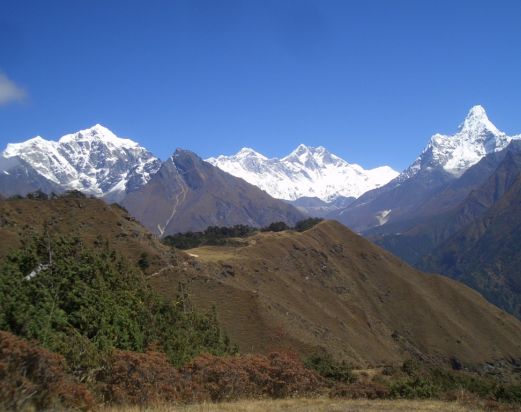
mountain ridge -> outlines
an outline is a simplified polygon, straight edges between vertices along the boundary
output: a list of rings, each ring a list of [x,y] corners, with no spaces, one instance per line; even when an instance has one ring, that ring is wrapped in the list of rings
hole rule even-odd
[[[405,264],[399,259],[334,221],[324,221],[301,234],[289,231],[274,233],[260,233],[236,246],[205,246],[188,250],[195,263],[204,266],[205,278],[193,276],[190,285],[195,304],[209,308],[215,304],[219,317],[233,341],[238,343],[241,350],[266,352],[274,348],[289,347],[308,354],[321,345],[339,358],[361,365],[398,364],[411,357],[437,363],[446,362],[453,357],[464,363],[481,362],[501,358],[502,350],[492,342],[503,342],[514,359],[521,348],[517,339],[506,335],[520,333],[518,320],[502,312],[473,290],[446,277],[422,273]],[[176,293],[170,275],[162,274],[151,279],[152,284],[166,296]],[[498,336],[494,330],[502,330]],[[480,348],[473,346],[479,341]]]
[[[48,140],[38,136],[20,143],[10,143],[2,153],[1,158],[6,159],[19,158],[25,162],[25,168],[29,167],[44,180],[51,182],[63,190],[78,190],[90,195],[101,197],[106,197],[111,201],[121,200],[126,192],[131,191],[146,183],[159,167],[160,160],[134,141],[118,137],[108,129],[96,123],[96,126],[70,134],[65,135],[56,141]]]
[[[246,224],[252,226],[265,226],[276,221],[283,221],[292,225],[306,216],[292,206],[280,200],[273,198],[263,191],[241,179],[231,175],[203,160],[194,153],[187,150],[177,149],[175,153],[164,162],[156,174],[142,187],[130,193],[123,199],[122,204],[126,208],[153,233],[163,236],[179,232],[204,230],[209,226],[232,226],[236,224]]]
[[[441,192],[452,182],[457,180],[468,170],[488,154],[499,152],[507,147],[510,143],[521,139],[521,135],[508,136],[496,128],[488,118],[483,107],[478,105],[471,108],[462,124],[454,135],[447,135],[435,134],[415,161],[397,177],[382,187],[367,192],[347,207],[328,214],[329,218],[338,219],[348,226],[359,232],[365,232],[374,228],[405,219],[409,219],[414,215],[421,213],[421,205]],[[380,218],[383,213],[387,216],[384,221]]]
[[[293,201],[303,197],[315,197],[326,202],[330,203],[340,197],[350,198],[359,196],[366,191],[384,184],[399,174],[388,166],[383,166],[366,170],[356,163],[349,163],[321,146],[313,147],[301,144],[289,154],[281,158],[269,158],[250,148],[243,148],[233,156],[222,155],[205,159],[210,163],[235,176],[240,177],[264,190],[276,198]]]

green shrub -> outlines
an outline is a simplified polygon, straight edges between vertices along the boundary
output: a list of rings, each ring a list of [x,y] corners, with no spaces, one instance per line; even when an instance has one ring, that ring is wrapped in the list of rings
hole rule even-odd
[[[411,359],[407,359],[409,360],[404,361],[401,368],[403,372],[409,376],[412,376],[416,374],[420,367],[419,363],[415,360]]]
[[[497,379],[492,377],[485,377],[463,371],[457,371],[446,369],[423,366],[416,362],[406,361],[402,367],[402,371],[409,376],[404,380],[394,382],[391,386],[391,394],[393,397],[408,398],[438,398],[442,395],[457,392],[465,392],[479,397],[483,399],[494,399],[504,402],[521,402],[521,387],[514,385],[497,385]]]
[[[439,396],[441,392],[441,388],[430,380],[417,377],[416,378],[392,384],[390,393],[391,397],[399,398],[412,399],[420,398],[421,399],[434,398]]]
[[[36,200],[48,200],[49,196],[47,194],[40,190],[38,190],[27,194],[26,197],[27,199]]]
[[[88,248],[78,239],[63,239],[36,238],[24,245],[23,250],[10,256],[0,267],[0,329],[6,330],[24,338],[37,340],[43,347],[64,355],[76,374],[86,376],[95,365],[97,357],[115,348],[124,350],[143,351],[150,345],[158,342],[173,363],[180,365],[202,352],[224,354],[233,352],[218,325],[215,314],[201,315],[185,309],[190,306],[180,302],[168,302],[153,293],[141,273],[101,242],[92,248]]]
[[[268,226],[261,229],[261,231],[266,232],[278,232],[288,230],[291,228],[284,222],[280,221],[278,222],[274,222],[272,223]]]
[[[69,198],[84,199],[88,197],[82,192],[78,190],[68,190],[58,196],[61,198]]]
[[[323,221],[323,219],[321,218],[309,218],[297,222],[295,225],[294,229],[299,232],[302,232],[307,230],[313,227],[319,223]]]
[[[355,378],[349,365],[345,361],[339,362],[333,359],[333,358],[328,352],[322,352],[311,355],[304,361],[304,365],[309,368],[314,370],[322,376],[331,380],[344,383],[351,383],[355,381]]]
[[[148,254],[145,252],[144,252],[140,255],[140,259],[138,261],[138,266],[139,266],[141,270],[146,270],[150,265],[150,263],[148,259]]]
[[[205,231],[199,232],[192,232],[190,231],[167,236],[163,239],[163,243],[184,250],[206,245],[236,245],[237,243],[229,239],[234,238],[242,238],[250,236],[257,233],[258,229],[245,225],[236,225],[231,227],[224,227],[210,226]]]
[[[507,386],[503,385],[499,385],[494,392],[494,398],[499,401],[503,402],[514,403],[521,403],[521,387],[512,385]]]

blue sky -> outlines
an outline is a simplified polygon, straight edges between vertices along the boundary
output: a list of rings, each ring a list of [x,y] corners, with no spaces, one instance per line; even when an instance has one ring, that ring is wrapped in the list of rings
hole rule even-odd
[[[434,132],[453,133],[472,105],[483,104],[494,124],[507,133],[521,133],[521,1],[445,1],[253,0],[129,1],[96,0],[54,1],[1,0],[0,25],[0,146],[37,135],[52,138],[100,123],[122,136],[134,139],[164,159],[177,147],[189,148],[204,157],[232,153],[247,145],[269,156],[284,156],[300,143],[324,146],[348,160],[369,168],[386,163],[400,170],[412,162]]]

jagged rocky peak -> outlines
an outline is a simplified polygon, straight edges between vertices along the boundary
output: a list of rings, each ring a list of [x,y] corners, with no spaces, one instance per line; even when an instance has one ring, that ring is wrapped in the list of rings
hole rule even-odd
[[[124,147],[131,148],[140,146],[137,143],[129,139],[121,138],[117,136],[109,129],[99,124],[96,124],[90,128],[79,131],[75,133],[65,135],[59,139],[59,143],[64,144],[99,141],[105,144],[112,145],[118,147]]]
[[[60,137],[59,141],[47,140],[39,136],[21,143],[9,144],[2,154],[3,158],[18,157],[25,161],[34,171],[45,179],[56,184],[64,190],[74,189],[97,196],[104,196],[113,201],[118,201],[127,192],[133,190],[145,184],[160,167],[160,160],[135,142],[129,139],[120,138],[107,128],[97,123],[93,127]]]
[[[325,164],[334,163],[343,160],[329,152],[327,149],[322,146],[314,147],[300,144],[296,149],[287,156],[281,159],[282,161],[291,162],[295,162],[312,167],[320,167]],[[344,160],[343,162],[347,164]]]
[[[480,105],[477,105],[471,108],[462,124],[459,127],[459,133],[467,133],[473,136],[478,135],[482,133],[490,133],[495,135],[499,135],[504,134],[496,128],[496,126],[490,121],[484,108]]]
[[[411,177],[420,171],[440,168],[452,175],[458,177],[489,153],[503,150],[512,140],[521,138],[521,136],[508,136],[497,128],[489,119],[485,110],[480,104],[472,107],[454,135],[434,134],[425,149],[411,166],[400,175],[399,179],[405,179]]]
[[[186,169],[192,168],[198,166],[203,166],[203,160],[197,154],[192,151],[186,149],[180,148],[176,148],[175,152],[174,152],[170,158],[176,165],[182,165]]]

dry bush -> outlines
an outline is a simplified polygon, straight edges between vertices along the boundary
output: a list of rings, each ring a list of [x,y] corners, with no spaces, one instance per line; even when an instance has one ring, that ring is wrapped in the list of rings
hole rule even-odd
[[[324,380],[315,372],[305,368],[296,355],[285,353],[274,352],[267,356],[259,355],[248,355],[232,357],[218,357],[210,355],[199,356],[181,370],[182,376],[191,382],[195,399],[184,399],[188,401],[199,400],[226,401],[244,398],[266,397],[279,398],[316,393],[324,384]]]
[[[65,362],[62,356],[48,351],[6,332],[0,331],[0,409],[10,410],[63,408],[87,410],[94,406],[94,398],[85,386],[76,382],[66,374]]]
[[[381,399],[388,398],[390,393],[389,388],[386,386],[376,382],[360,382],[346,385],[338,385],[332,388],[330,392],[330,397],[335,398],[360,399]]]
[[[178,401],[184,393],[182,389],[184,385],[177,370],[169,361],[164,353],[152,351],[141,353],[117,350],[113,353],[106,366],[97,378],[101,384],[101,388],[105,401],[111,403],[124,404],[147,405],[162,402],[171,402]]]
[[[265,396],[276,398],[309,394],[314,393],[323,386],[324,380],[314,372],[305,368],[296,355],[284,353],[273,353],[267,356],[259,355],[251,355],[228,357],[222,357],[211,355],[201,355],[179,371],[173,367],[164,354],[159,352],[140,353],[124,351],[115,351],[109,360],[108,364],[98,376],[105,402],[119,404],[150,405],[165,402],[189,403],[207,401],[215,402]]]

